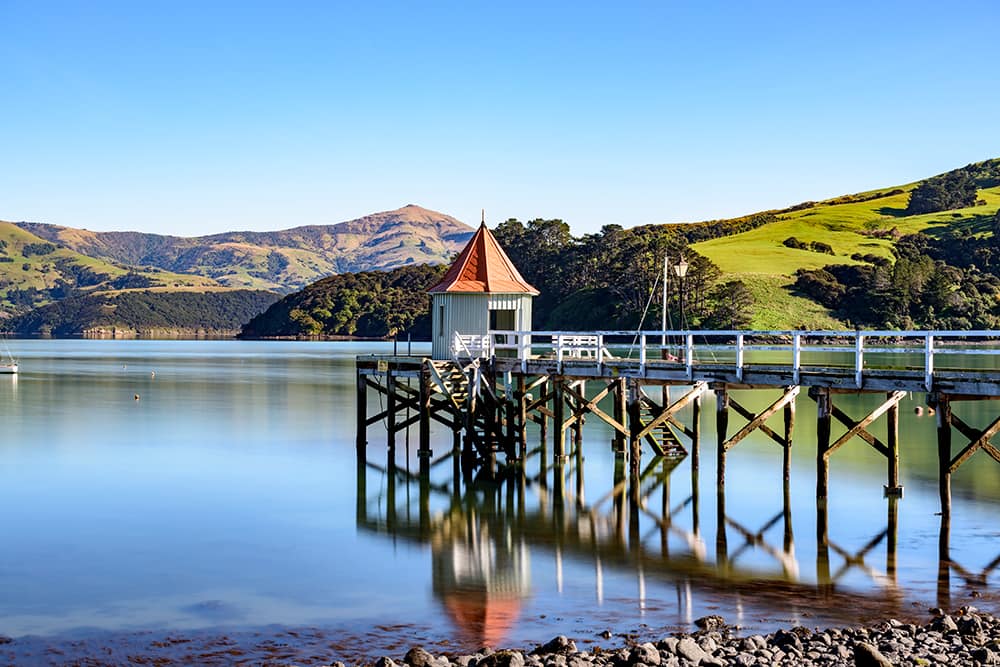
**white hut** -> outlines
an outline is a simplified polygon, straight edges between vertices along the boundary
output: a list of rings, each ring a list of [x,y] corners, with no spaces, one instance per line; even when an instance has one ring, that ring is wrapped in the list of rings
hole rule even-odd
[[[452,358],[451,347],[454,332],[484,335],[490,330],[527,331],[531,329],[532,298],[540,293],[524,280],[488,228],[483,223],[439,283],[429,289],[432,299],[432,357],[438,361]]]

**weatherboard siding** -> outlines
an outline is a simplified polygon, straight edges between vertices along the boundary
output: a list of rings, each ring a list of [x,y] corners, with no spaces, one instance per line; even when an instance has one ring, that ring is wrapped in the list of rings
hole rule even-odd
[[[489,310],[513,310],[515,314],[515,330],[529,330],[531,326],[531,309],[532,295],[526,294],[446,293],[434,293],[432,301],[432,355],[434,359],[451,359],[451,341],[453,333],[457,331],[467,334],[486,334],[489,330]]]

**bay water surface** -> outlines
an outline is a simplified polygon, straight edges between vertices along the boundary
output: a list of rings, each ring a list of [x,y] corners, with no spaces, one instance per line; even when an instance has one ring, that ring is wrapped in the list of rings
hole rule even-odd
[[[593,417],[585,424],[582,452],[554,470],[531,457],[525,479],[455,481],[449,429],[436,423],[432,435],[435,465],[428,485],[418,482],[417,433],[398,435],[395,457],[388,456],[383,425],[369,426],[367,460],[359,466],[355,450],[355,355],[392,352],[392,343],[29,340],[9,342],[22,373],[0,379],[0,635],[62,637],[155,630],[180,632],[320,627],[357,639],[355,655],[378,656],[413,643],[435,642],[456,651],[491,645],[529,646],[561,633],[608,646],[626,637],[693,629],[693,619],[715,613],[753,633],[793,625],[840,625],[890,616],[924,618],[928,607],[969,603],[997,612],[994,568],[1000,553],[1000,466],[980,452],[953,477],[953,516],[943,542],[938,507],[935,418],[913,413],[925,398],[916,394],[901,403],[901,501],[885,500],[886,460],[857,438],[832,456],[827,545],[818,540],[815,492],[815,404],[802,393],[798,403],[790,485],[783,486],[780,448],[758,431],[730,452],[723,503],[716,492],[714,407],[709,397],[702,412],[701,470],[693,476],[689,460],[656,462],[646,476],[643,510],[631,515],[616,488],[616,466],[609,429]],[[963,419],[984,429],[997,416],[995,403],[957,404]],[[837,405],[859,418],[877,405],[877,397],[836,397]],[[735,396],[750,408],[764,408],[777,394],[746,392]],[[380,406],[372,391],[369,415]]]

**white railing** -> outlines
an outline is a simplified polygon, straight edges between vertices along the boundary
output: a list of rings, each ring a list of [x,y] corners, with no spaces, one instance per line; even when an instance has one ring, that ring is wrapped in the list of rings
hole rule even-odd
[[[935,366],[946,360],[948,371],[1000,371],[1000,331],[725,331],[707,330],[703,331],[491,331],[485,335],[454,334],[453,352],[456,357],[509,357],[519,359],[523,371],[531,359],[554,359],[561,374],[565,363],[584,361],[600,364],[637,360],[639,373],[645,373],[648,366],[682,368],[691,380],[698,365],[723,365],[735,368],[736,378],[741,380],[748,366],[780,366],[790,370],[795,384],[799,383],[803,370],[821,367],[853,370],[857,388],[863,387],[865,370],[880,369],[922,371],[925,388],[932,390]],[[988,363],[968,364],[962,360],[969,355],[989,358]]]

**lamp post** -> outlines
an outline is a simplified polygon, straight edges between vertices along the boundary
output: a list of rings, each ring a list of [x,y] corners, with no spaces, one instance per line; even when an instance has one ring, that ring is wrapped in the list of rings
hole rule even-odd
[[[687,326],[685,308],[684,281],[689,265],[681,255],[680,261],[673,266],[674,271],[680,282],[679,289],[680,287],[681,328],[686,329]]]
[[[667,314],[668,284],[670,269],[669,256],[665,254],[664,258],[663,271],[662,307],[661,318],[661,348],[665,350],[666,346]]]

